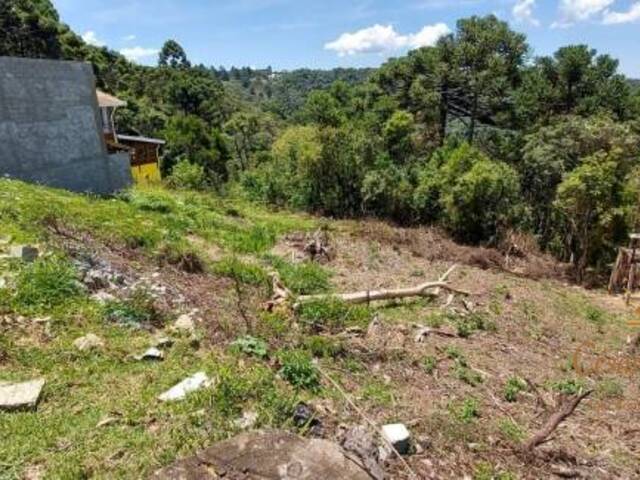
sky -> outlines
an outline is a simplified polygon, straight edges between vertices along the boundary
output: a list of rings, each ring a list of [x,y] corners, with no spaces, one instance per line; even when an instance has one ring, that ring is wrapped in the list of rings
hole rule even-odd
[[[108,0],[53,0],[63,20],[89,43],[108,46],[141,64],[155,64],[157,53],[166,39],[175,39],[183,46],[192,62],[209,65],[265,67],[270,65],[278,71],[304,67],[317,68],[377,66],[390,57],[402,55],[412,48],[434,44],[440,36],[454,30],[457,19],[473,15],[494,14],[510,23],[513,29],[526,33],[534,55],[547,55],[567,44],[585,43],[620,60],[621,71],[631,77],[640,78],[640,0],[315,0]]]

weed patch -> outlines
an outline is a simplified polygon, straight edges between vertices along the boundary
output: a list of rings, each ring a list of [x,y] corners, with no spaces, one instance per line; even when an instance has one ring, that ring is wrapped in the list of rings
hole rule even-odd
[[[519,393],[527,389],[527,384],[522,378],[515,376],[511,376],[507,381],[504,387],[503,396],[507,402],[515,402],[517,399]]]
[[[295,294],[302,295],[321,293],[325,292],[329,290],[329,280],[330,276],[329,272],[319,265],[315,263],[307,261],[296,264],[290,263],[278,257],[272,256],[268,256],[266,261],[277,270],[286,286]]]
[[[304,324],[313,329],[326,328],[330,330],[341,330],[349,326],[357,326],[364,327],[371,321],[372,313],[368,307],[356,305],[349,305],[339,299],[328,297],[330,298],[305,303],[300,308],[298,314],[300,321]]]
[[[268,344],[263,340],[248,335],[239,338],[231,343],[231,349],[236,352],[241,353],[259,358],[266,358],[268,355]]]
[[[284,350],[279,352],[278,357],[281,367],[279,371],[280,376],[294,387],[314,391],[320,390],[320,376],[317,368],[313,365],[312,360],[309,354],[300,350]]]
[[[235,257],[227,257],[222,260],[214,264],[213,269],[214,273],[236,280],[242,283],[253,285],[267,285],[267,275],[263,268],[256,264],[245,262]]]

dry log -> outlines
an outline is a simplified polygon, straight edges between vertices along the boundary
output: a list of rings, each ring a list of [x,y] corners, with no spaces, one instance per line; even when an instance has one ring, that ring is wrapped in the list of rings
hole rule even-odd
[[[548,419],[541,429],[538,431],[520,447],[524,452],[530,452],[539,445],[545,442],[550,435],[555,431],[562,422],[572,414],[581,402],[592,393],[592,389],[581,394],[572,396],[566,399],[560,406]]]
[[[301,304],[331,298],[337,299],[349,304],[357,304],[368,303],[372,301],[400,299],[414,297],[438,297],[440,290],[446,290],[450,292],[468,296],[473,293],[450,286],[447,279],[456,267],[454,264],[439,280],[424,283],[414,287],[397,289],[367,290],[357,292],[338,294],[330,294],[308,295],[298,297],[296,307],[300,306]]]

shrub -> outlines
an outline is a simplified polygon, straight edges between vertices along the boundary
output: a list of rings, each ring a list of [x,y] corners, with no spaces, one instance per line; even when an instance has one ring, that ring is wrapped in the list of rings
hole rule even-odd
[[[504,392],[503,397],[509,402],[515,402],[519,393],[527,389],[527,384],[524,380],[517,376],[513,376],[508,379],[506,383],[504,388]]]
[[[231,345],[232,350],[260,358],[266,358],[268,354],[268,345],[264,340],[253,337],[249,335],[246,335],[235,340]]]
[[[167,179],[167,183],[171,188],[180,189],[203,190],[208,186],[207,179],[203,166],[189,162],[188,160],[183,158],[176,163],[171,172],[171,174]]]
[[[234,279],[242,283],[253,285],[266,285],[267,279],[267,273],[258,265],[242,261],[236,257],[227,257],[214,264],[213,269],[214,273]]]
[[[514,444],[519,444],[525,437],[525,433],[521,427],[511,419],[503,419],[499,422],[498,426],[500,433],[508,440]]]
[[[565,379],[552,384],[552,389],[561,393],[568,395],[575,395],[583,392],[586,386],[585,381],[580,379]]]
[[[336,339],[317,335],[305,338],[302,344],[305,350],[309,351],[314,357],[323,358],[334,358],[344,353],[345,348],[342,342]]]
[[[329,282],[330,274],[326,269],[315,263],[307,261],[301,263],[293,264],[275,256],[268,256],[267,259],[272,266],[277,270],[286,286],[294,293],[302,295],[326,292],[329,288]]]
[[[164,321],[164,315],[157,308],[153,297],[146,289],[135,289],[127,299],[108,301],[103,307],[103,317],[107,321],[137,328],[150,325],[161,326]]]
[[[281,366],[279,373],[281,377],[295,387],[313,391],[318,390],[320,386],[320,376],[318,371],[312,362],[312,360],[308,353],[298,350],[284,350],[277,355]]]
[[[423,368],[427,374],[431,375],[436,370],[437,366],[437,359],[433,356],[427,356],[423,358],[422,363]]]
[[[465,365],[463,365],[460,361],[456,361],[455,370],[455,374],[458,379],[466,383],[471,386],[476,386],[483,382],[482,376]]]
[[[334,330],[341,330],[348,326],[363,326],[367,325],[371,318],[371,311],[367,307],[355,305],[349,305],[339,299],[330,297],[326,299],[318,300],[305,303],[299,309],[298,314],[301,321],[313,329],[319,326],[327,327]]]
[[[13,306],[19,310],[34,311],[47,310],[60,305],[80,295],[82,289],[73,266],[67,259],[59,256],[52,256],[38,259],[33,263],[26,266],[19,271],[16,280],[16,290],[13,299]]]
[[[454,416],[457,420],[463,423],[471,423],[472,421],[480,416],[479,409],[479,405],[477,400],[473,398],[466,398],[463,402],[456,404],[450,405],[450,410]]]

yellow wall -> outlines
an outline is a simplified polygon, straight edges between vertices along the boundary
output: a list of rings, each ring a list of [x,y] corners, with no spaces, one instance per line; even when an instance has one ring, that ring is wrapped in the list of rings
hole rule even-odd
[[[161,179],[159,168],[157,163],[150,163],[137,166],[132,166],[131,168],[134,181],[139,184],[150,184],[159,182]]]

